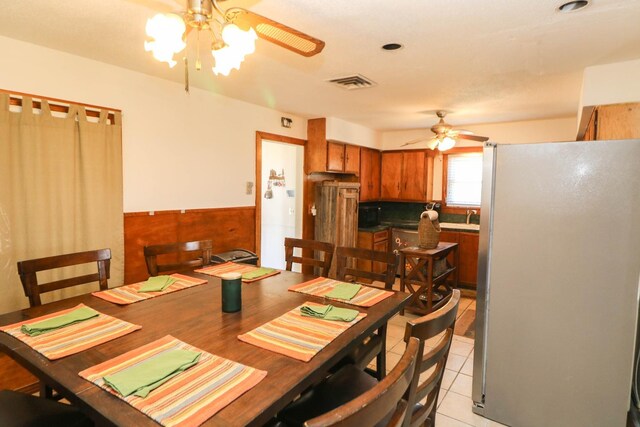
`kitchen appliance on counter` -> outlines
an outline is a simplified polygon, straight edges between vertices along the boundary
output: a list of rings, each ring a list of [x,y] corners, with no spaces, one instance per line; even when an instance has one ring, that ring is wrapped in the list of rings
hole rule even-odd
[[[365,205],[361,204],[359,208],[358,215],[358,228],[367,228],[374,227],[380,225],[381,207],[374,205]]]
[[[485,144],[477,297],[476,335],[472,394],[475,412],[504,424],[516,426],[624,426],[629,408],[638,312],[640,262],[640,140],[497,145]]]

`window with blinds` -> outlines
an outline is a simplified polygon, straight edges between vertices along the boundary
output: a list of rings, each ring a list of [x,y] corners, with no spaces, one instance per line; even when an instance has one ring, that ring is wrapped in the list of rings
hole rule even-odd
[[[481,197],[482,169],[482,152],[476,153],[449,154],[447,161],[447,177],[446,204],[449,206],[476,207],[480,207]]]

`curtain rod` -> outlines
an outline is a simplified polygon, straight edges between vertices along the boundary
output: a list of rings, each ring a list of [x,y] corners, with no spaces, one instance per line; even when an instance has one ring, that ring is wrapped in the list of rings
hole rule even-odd
[[[69,105],[64,104],[75,104],[87,108],[86,113],[87,116],[99,118],[100,114],[100,110],[105,110],[110,111],[108,118],[113,124],[115,115],[111,112],[121,112],[121,110],[112,108],[70,101],[66,100],[19,92],[0,89],[0,92],[6,93],[10,95],[9,104],[16,106],[22,106],[22,97],[26,96],[43,100],[47,100],[49,102],[50,110],[63,113],[68,113],[69,109]],[[33,108],[40,109],[41,107],[41,102],[34,99],[33,102]]]

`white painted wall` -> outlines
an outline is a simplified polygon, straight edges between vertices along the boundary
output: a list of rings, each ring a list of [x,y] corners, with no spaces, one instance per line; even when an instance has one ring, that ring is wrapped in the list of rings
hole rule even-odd
[[[510,144],[545,142],[570,141],[575,140],[577,121],[575,117],[526,121],[472,125],[462,125],[458,127],[472,131],[478,135],[489,136],[491,142]],[[381,137],[381,145],[383,150],[418,148],[424,148],[425,144],[418,144],[402,147],[403,143],[421,138],[429,138],[434,134],[428,129],[421,129],[417,130],[397,131],[382,132]],[[434,163],[434,187],[433,196],[434,200],[440,200],[442,196],[442,154],[437,154]],[[469,146],[479,146],[483,144],[470,141],[461,141],[456,145],[460,147]]]
[[[585,106],[590,106],[634,102],[640,102],[640,59],[635,60],[610,64],[587,67],[584,71],[580,105],[580,111]]]
[[[285,114],[293,119],[293,128],[281,128],[280,118],[284,113],[192,88],[190,94],[185,93],[182,85],[126,69],[0,36],[0,88],[121,109],[123,115],[124,212],[173,209],[210,208],[232,206],[254,206],[254,195],[245,195],[246,182],[255,180],[255,131],[262,131],[306,139],[306,119]]]
[[[302,237],[303,182],[304,150],[302,146],[263,140],[262,147],[262,189],[261,222],[261,265],[285,270],[284,237]],[[274,169],[278,175],[284,170],[286,187],[272,186],[272,198],[268,199],[263,197],[268,188],[268,181],[270,169]],[[294,191],[294,198],[288,195],[287,190]]]
[[[328,117],[326,120],[326,138],[330,140],[335,140],[352,144],[379,149],[381,148],[380,136],[380,132],[374,130],[361,125],[356,124],[332,117]]]
[[[611,104],[640,102],[640,59],[630,61],[587,67],[584,71],[582,88],[579,108],[578,113],[578,124],[582,119],[583,109],[586,107]],[[589,119],[585,115],[585,121]],[[586,122],[582,125],[586,128]]]

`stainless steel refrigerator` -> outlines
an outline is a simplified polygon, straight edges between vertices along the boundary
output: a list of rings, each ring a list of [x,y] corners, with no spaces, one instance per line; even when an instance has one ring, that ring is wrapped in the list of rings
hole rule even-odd
[[[640,140],[508,145],[486,144],[484,158],[473,387],[474,412],[510,426],[624,426],[630,402],[640,283]]]

